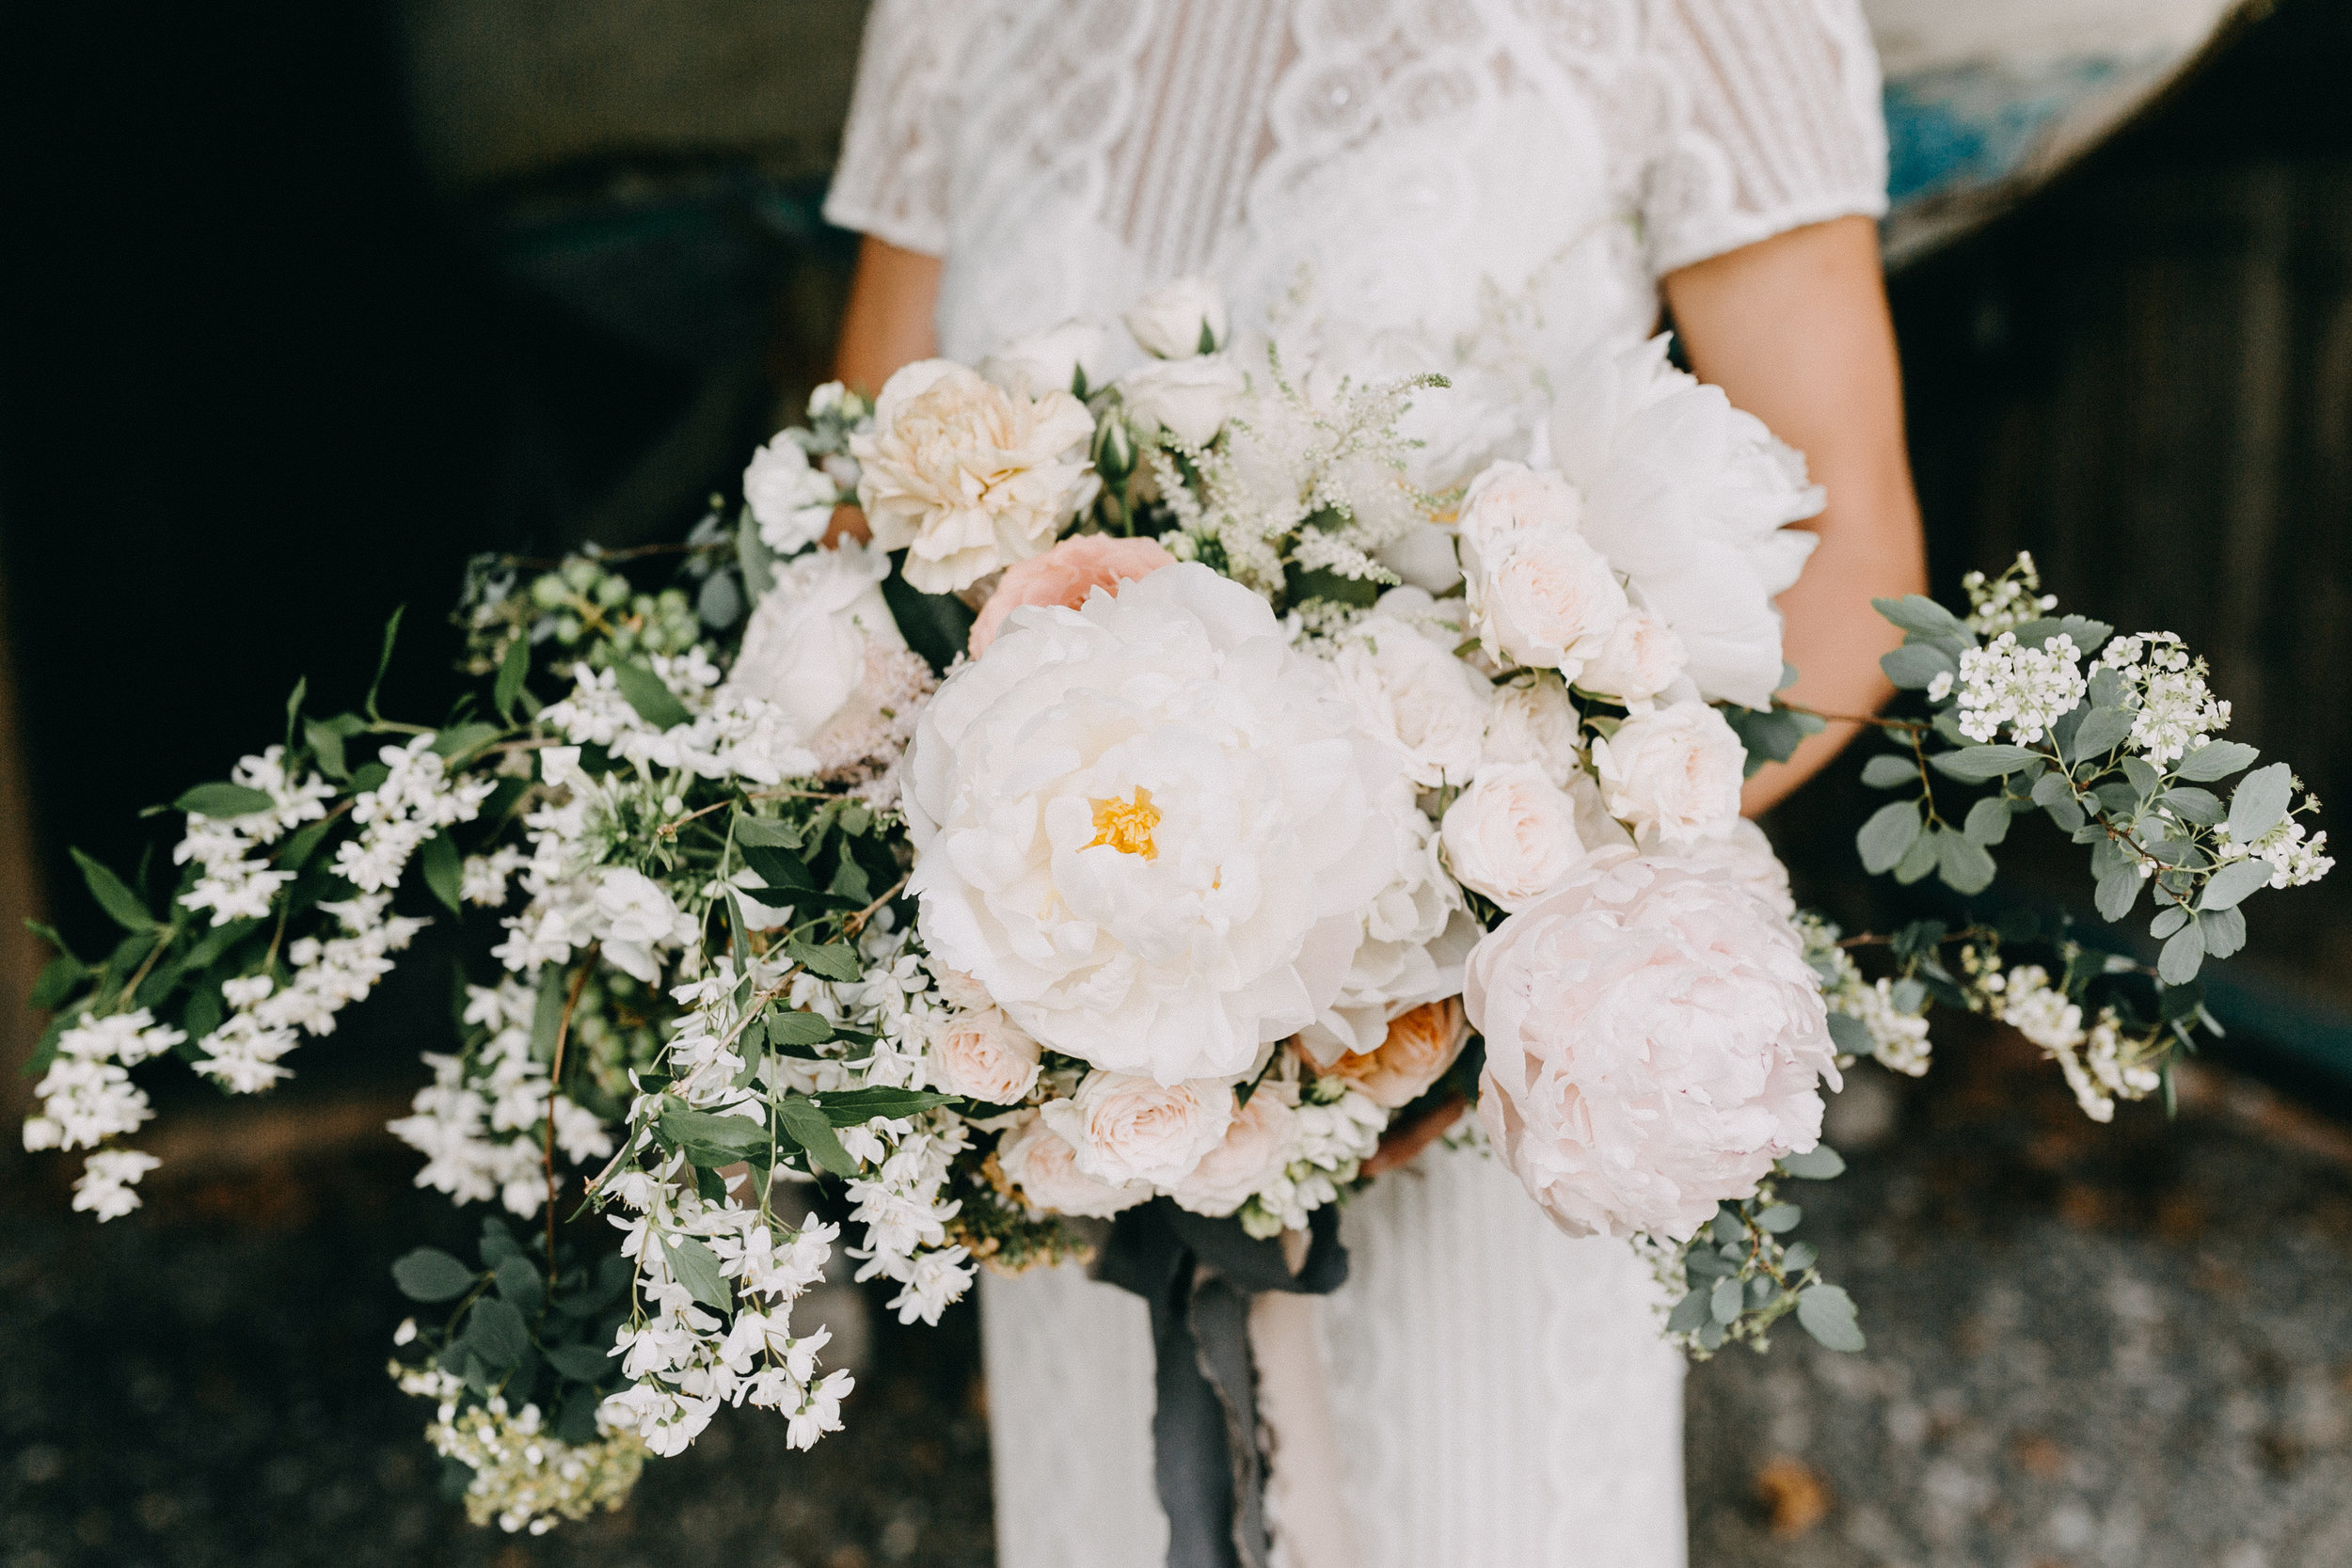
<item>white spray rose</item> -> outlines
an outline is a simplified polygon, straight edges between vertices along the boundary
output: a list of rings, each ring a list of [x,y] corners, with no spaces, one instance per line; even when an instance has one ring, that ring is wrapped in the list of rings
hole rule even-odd
[[[1040,1072],[1040,1046],[995,1008],[956,1012],[932,1029],[926,1062],[927,1073],[934,1088],[991,1104],[1007,1105],[1020,1102],[1035,1085]]]
[[[1205,355],[1184,359],[1154,360],[1128,373],[1117,382],[1124,406],[1141,435],[1146,436],[1164,429],[1193,449],[1212,442],[1248,389],[1247,378],[1227,356]]]
[[[1585,848],[1577,829],[1575,802],[1534,763],[1486,767],[1445,812],[1441,839],[1454,878],[1506,909],[1516,911],[1542,896],[1582,860]]]
[[[1113,1187],[1137,1182],[1168,1189],[1182,1181],[1224,1137],[1233,1117],[1234,1098],[1230,1083],[1217,1079],[1167,1085],[1140,1075],[1098,1071],[1088,1074],[1073,1098],[1050,1101],[1040,1110],[1046,1122],[1073,1147],[1077,1170]]]
[[[1170,1195],[1182,1208],[1212,1217],[1230,1214],[1279,1176],[1296,1156],[1302,1140],[1298,1116],[1276,1085],[1262,1085],[1235,1114],[1221,1142],[1204,1155],[1186,1177],[1173,1186]]]
[[[1340,995],[1365,934],[1365,908],[1413,871],[1388,802],[1411,800],[1404,756],[1363,731],[1327,664],[1292,647],[1263,598],[1198,564],[1177,564],[1089,598],[1082,609],[1028,608],[926,705],[905,763],[905,801],[923,937],[938,963],[971,973],[1007,1013],[1042,1044],[1102,1068],[1148,1073],[1165,1083],[1244,1073],[1265,1044],[1303,1028]]]
[[[757,526],[761,541],[777,555],[790,555],[823,539],[839,491],[833,477],[810,463],[807,455],[787,430],[755,451],[743,474],[744,498]]]
[[[1464,501],[1460,529],[1469,602],[1482,641],[1490,658],[1525,667],[1556,669],[1573,682],[1588,660],[1599,654],[1630,605],[1610,563],[1583,536],[1576,524],[1581,509],[1575,492],[1554,474],[1505,462],[1492,467],[1475,481]]]
[[[1213,352],[1228,341],[1228,315],[1222,292],[1211,278],[1190,276],[1169,283],[1139,299],[1122,317],[1138,344],[1156,358],[1173,361]]]
[[[1381,563],[1395,571],[1405,583],[1433,594],[1445,594],[1463,581],[1454,530],[1422,520],[1410,525],[1401,536],[1374,552]]]
[[[838,549],[813,551],[778,567],[775,584],[755,608],[727,684],[781,709],[798,744],[812,745],[826,732],[868,722],[877,716],[875,694],[866,689],[871,647],[904,649],[906,645],[880,589],[890,566],[882,552],[846,541]]]
[[[1483,942],[1470,963],[1465,1004],[1487,1048],[1477,1108],[1483,1126],[1528,1191],[1565,1233],[1688,1239],[1725,1199],[1748,1196],[1778,1158],[1817,1145],[1823,1107],[1817,1080],[1838,1083],[1820,989],[1788,922],[1743,887],[1686,862],[1611,848],[1593,855],[1549,895],[1504,922]]]
[[[1529,763],[1540,766],[1550,782],[1564,788],[1584,768],[1584,758],[1580,744],[1581,718],[1558,674],[1541,671],[1493,689],[1481,752],[1483,762],[1502,764]]]
[[[1036,1208],[1054,1212],[1080,1217],[1106,1217],[1148,1200],[1152,1195],[1150,1185],[1141,1183],[1116,1185],[1101,1181],[1077,1169],[1073,1146],[1033,1112],[1004,1136],[997,1148],[998,1167]]]
[[[1580,687],[1638,705],[1657,699],[1683,676],[1686,661],[1682,641],[1670,626],[1638,608],[1622,616],[1599,649],[1577,677]]]
[[[1013,340],[981,361],[978,372],[985,379],[1017,395],[1032,398],[1056,390],[1073,393],[1082,372],[1089,388],[1098,383],[1106,332],[1100,325],[1081,320],[1075,320]]]
[[[1376,611],[1351,626],[1332,664],[1348,697],[1372,733],[1392,740],[1412,758],[1412,782],[1424,788],[1465,784],[1477,768],[1494,687],[1454,654],[1451,643],[1404,618]],[[1426,600],[1416,589],[1405,594]]]
[[[850,436],[851,451],[862,466],[858,493],[875,543],[882,551],[908,550],[903,575],[912,586],[928,593],[954,593],[993,571],[1041,553],[1052,545],[1061,526],[1091,499],[1099,483],[1088,464],[1094,421],[1084,404],[1065,391],[1052,389],[1033,397],[1009,392],[951,360],[932,359],[912,363],[893,374],[877,399],[873,432]]]
[[[1594,741],[1593,755],[1610,814],[1631,826],[1644,847],[1681,847],[1727,834],[1738,820],[1745,758],[1744,746],[1718,710],[1692,700],[1628,719],[1609,739]]]
[[[1807,483],[1803,457],[1774,438],[1760,421],[1731,406],[1721,388],[1701,384],[1667,363],[1662,337],[1631,351],[1594,354],[1562,376],[1548,432],[1549,455],[1583,498],[1582,531],[1633,585],[1643,606],[1675,631],[1684,645],[1688,673],[1702,696],[1766,709],[1782,671],[1781,619],[1773,600],[1794,583],[1818,539],[1808,531],[1784,526],[1820,512],[1823,492]]]

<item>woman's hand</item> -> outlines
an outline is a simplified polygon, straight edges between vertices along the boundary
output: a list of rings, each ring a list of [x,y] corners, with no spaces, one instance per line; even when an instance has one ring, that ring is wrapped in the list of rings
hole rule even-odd
[[[1359,1175],[1367,1179],[1404,1166],[1450,1128],[1468,1107],[1468,1102],[1457,1093],[1451,1094],[1409,1118],[1395,1121],[1383,1133],[1375,1153],[1362,1163]]]
[[[870,398],[900,366],[935,356],[937,344],[933,318],[941,265],[941,259],[907,250],[867,235],[863,241],[838,332],[834,374],[842,383]],[[823,541],[830,547],[845,537],[864,541],[869,536],[863,515],[855,506],[837,507]]]
[[[1674,272],[1663,279],[1666,297],[1694,372],[1806,455],[1812,478],[1827,489],[1827,509],[1804,525],[1821,539],[1798,583],[1778,600],[1786,620],[1785,657],[1800,673],[1786,699],[1824,713],[1863,715],[1876,710],[1892,692],[1877,663],[1902,635],[1870,610],[1869,599],[1925,591],[1924,543],[1905,451],[1899,371],[1873,222],[1858,215],[1798,229]],[[1751,816],[1773,804],[1821,767],[1860,730],[1853,722],[1836,722],[1803,744],[1788,763],[1768,765],[1747,782],[1742,806]]]

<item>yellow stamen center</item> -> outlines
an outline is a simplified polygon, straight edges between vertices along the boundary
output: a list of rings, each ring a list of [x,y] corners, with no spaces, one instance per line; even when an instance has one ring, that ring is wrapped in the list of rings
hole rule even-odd
[[[1131,801],[1115,798],[1091,800],[1092,822],[1098,835],[1084,847],[1107,846],[1122,853],[1138,854],[1148,861],[1156,860],[1156,848],[1152,835],[1162,815],[1152,803],[1149,790],[1137,785]]]

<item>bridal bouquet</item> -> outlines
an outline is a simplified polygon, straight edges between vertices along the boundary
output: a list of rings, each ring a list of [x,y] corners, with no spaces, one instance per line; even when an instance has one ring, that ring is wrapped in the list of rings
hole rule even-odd
[[[74,1207],[119,1217],[154,1160],[126,1143],[151,1113],[130,1069],[175,1054],[231,1093],[263,1090],[437,919],[494,925],[498,938],[398,1134],[424,1156],[419,1184],[498,1207],[473,1260],[420,1247],[394,1273],[420,1310],[393,1375],[437,1405],[430,1440],[469,1470],[472,1516],[534,1531],[624,1497],[646,1455],[679,1452],[726,1402],[776,1410],[803,1447],[836,1427],[850,1382],[791,1309],[840,1250],[906,1320],[935,1321],[982,1263],[1011,1269],[1089,1254],[1113,1218],[1155,1203],[1263,1238],[1328,1221],[1392,1119],[1474,1098],[1481,1137],[1565,1230],[1646,1238],[1677,1295],[1666,1328],[1702,1354],[1792,1314],[1826,1344],[1860,1347],[1852,1303],[1822,1278],[1776,1181],[1837,1174],[1820,1140],[1822,1086],[1857,1054],[1920,1071],[1936,998],[2013,1022],[2057,1058],[2094,1116],[2155,1089],[2198,1022],[2197,965],[2243,944],[2242,900],[2328,868],[2283,764],[2258,770],[2178,640],[2054,616],[2026,562],[1971,591],[1965,618],[1920,597],[1880,606],[1908,635],[1887,670],[1926,703],[1864,776],[1901,795],[1860,829],[1869,868],[1981,893],[2012,816],[2040,810],[2090,849],[2100,913],[2120,921],[2149,893],[2163,953],[2153,974],[2054,932],[2053,968],[2002,959],[2014,921],[1850,938],[1795,910],[1782,868],[1738,807],[1741,778],[1821,721],[1786,705],[1776,596],[1798,578],[1821,499],[1797,456],[1651,346],[1587,363],[1554,388],[1549,416],[1445,488],[1423,488],[1414,415],[1451,395],[1437,377],[1374,379],[1232,344],[1215,289],[1184,282],[1138,304],[1122,342],[1075,325],[1010,345],[979,365],[911,364],[867,403],[835,385],[750,463],[739,515],[708,517],[675,549],[478,562],[459,610],[485,689],[434,725],[289,701],[285,737],[176,801],[187,826],[164,876],[82,869],[122,940],[90,960],[60,949],[34,1000],[53,1010],[27,1147],[87,1150]],[[872,543],[821,544],[838,506],[855,501]],[[833,1220],[778,1193],[817,1181]]]

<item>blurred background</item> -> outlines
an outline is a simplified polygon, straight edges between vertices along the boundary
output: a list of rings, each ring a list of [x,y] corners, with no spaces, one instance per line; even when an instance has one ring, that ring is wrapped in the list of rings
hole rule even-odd
[[[151,840],[137,810],[226,767],[279,719],[294,680],[339,705],[364,688],[384,617],[412,607],[386,707],[437,712],[457,687],[440,612],[473,552],[675,536],[823,375],[855,242],[818,220],[864,20],[861,0],[451,0],[209,8],[89,0],[0,12],[0,1045],[22,1061],[42,1022],[16,1007],[41,958],[21,918],[97,933],[67,849],[134,864]],[[1694,1560],[1713,1565],[2343,1565],[2352,1552],[2352,878],[2255,905],[2253,947],[2210,981],[2228,1042],[2185,1077],[2178,1120],[2143,1105],[2094,1129],[2021,1040],[1950,1024],[1924,1085],[1860,1069],[1831,1127],[1853,1174],[1809,1198],[1808,1230],[1864,1308],[1870,1351],[1835,1357],[1796,1335],[1692,1369],[1688,1447]],[[1937,584],[2032,547],[2054,592],[2126,627],[2166,626],[2210,655],[2240,737],[2290,759],[2324,799],[2352,794],[2352,123],[2336,96],[2352,64],[2352,10],[2336,0],[1870,0],[1887,68],[1896,211],[1885,230]],[[268,1100],[229,1104],[180,1073],[159,1075],[149,1209],[103,1230],[66,1215],[67,1161],[0,1156],[0,1568],[110,1564],[740,1564],[767,1568],[990,1562],[984,1402],[969,1307],[931,1333],[870,1316],[848,1432],[794,1456],[771,1418],[723,1418],[686,1459],[659,1464],[626,1511],[528,1542],[472,1529],[443,1497],[416,1407],[383,1379],[393,1254],[476,1225],[406,1185],[416,1160],[383,1135],[441,1025],[447,958],[411,964]],[[1798,797],[1771,826],[1808,894],[1853,925],[1910,912],[1859,884],[1849,768]],[[1995,900],[2046,903],[2030,847],[2007,855]],[[21,1113],[26,1083],[0,1072],[0,1112]]]

